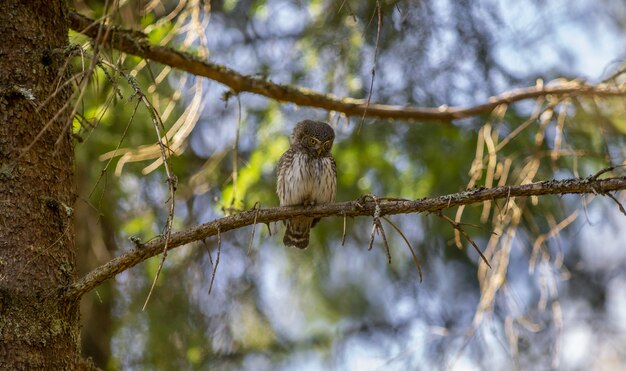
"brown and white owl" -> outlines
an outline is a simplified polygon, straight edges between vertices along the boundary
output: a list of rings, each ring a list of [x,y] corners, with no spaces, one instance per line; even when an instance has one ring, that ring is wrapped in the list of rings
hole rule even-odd
[[[334,202],[336,194],[336,167],[335,162],[330,152],[336,135],[330,125],[323,122],[309,120],[305,120],[298,123],[291,134],[291,147],[279,158],[278,167],[277,192],[280,202],[280,206],[291,206],[300,205],[309,206],[330,203]],[[286,221],[286,229],[283,241],[286,246],[292,246],[302,249],[308,247],[310,230],[319,220],[309,217],[297,217]]]

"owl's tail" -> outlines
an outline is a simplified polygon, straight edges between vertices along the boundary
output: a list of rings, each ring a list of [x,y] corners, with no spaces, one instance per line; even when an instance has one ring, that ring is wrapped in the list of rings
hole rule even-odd
[[[313,219],[305,217],[298,217],[287,221],[285,234],[283,239],[283,243],[287,246],[293,246],[301,249],[305,249],[308,245],[311,225]]]

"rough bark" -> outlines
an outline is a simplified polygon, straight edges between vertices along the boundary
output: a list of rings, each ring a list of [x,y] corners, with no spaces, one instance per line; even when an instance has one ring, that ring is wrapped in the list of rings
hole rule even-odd
[[[67,7],[64,0],[5,0],[0,15],[0,369],[22,370],[27,369],[63,370],[84,368],[79,351],[79,319],[77,303],[63,301],[59,295],[59,287],[68,285],[74,278],[75,259],[72,208],[75,196],[73,181],[73,150],[68,109],[60,113],[72,93],[66,89],[55,92],[65,60],[62,50],[68,45]],[[35,142],[37,135],[43,131],[43,135]]]

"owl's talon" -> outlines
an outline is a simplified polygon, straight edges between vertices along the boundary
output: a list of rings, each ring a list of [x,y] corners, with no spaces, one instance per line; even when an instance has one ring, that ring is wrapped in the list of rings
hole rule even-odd
[[[378,205],[378,197],[373,194],[363,194],[355,203],[355,205],[360,209],[364,209],[365,205],[364,204],[371,200],[377,205]]]

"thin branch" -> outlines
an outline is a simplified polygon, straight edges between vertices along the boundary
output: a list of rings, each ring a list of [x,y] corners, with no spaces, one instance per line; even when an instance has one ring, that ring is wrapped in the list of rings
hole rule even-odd
[[[378,53],[380,36],[381,32],[382,24],[382,13],[379,0],[376,0],[376,12],[378,15],[377,31],[374,52],[373,61],[373,65],[371,71],[371,78],[367,101],[356,133],[360,133],[360,130],[364,122],[367,112],[367,110],[371,102],[371,98],[373,91],[374,83],[376,72],[377,57]]]
[[[382,236],[385,249],[387,257],[388,264],[391,264],[392,260],[388,243],[384,229],[381,222],[379,217],[375,217],[372,223],[372,228],[368,250],[368,251],[372,250],[375,238],[375,234],[379,234]]]
[[[358,207],[362,207],[361,202],[364,202],[370,199],[374,202],[375,207],[373,215],[372,228],[368,250],[369,251],[372,249],[375,237],[375,232],[382,236],[388,260],[388,264],[391,264],[391,257],[390,250],[383,226],[380,220],[382,215],[379,200],[380,200],[376,195],[372,194],[368,194],[361,197],[360,201],[358,201]]]
[[[405,242],[410,251],[416,268],[419,276],[420,284],[422,281],[422,272],[420,263],[414,250],[408,239],[399,227],[388,218],[384,216],[382,218],[390,224],[400,235]]]
[[[489,268],[492,268],[488,260],[478,246],[469,235],[462,227],[461,224],[454,221],[439,211],[436,215],[451,224],[454,229],[461,233],[462,236],[472,245],[483,261]]]
[[[315,107],[343,113],[347,116],[364,116],[389,119],[434,120],[446,122],[479,115],[490,112],[498,106],[524,100],[547,96],[626,96],[626,85],[610,85],[606,84],[594,85],[573,81],[551,86],[539,85],[510,91],[496,97],[492,97],[488,102],[470,107],[453,107],[443,106],[436,108],[409,107],[379,104],[368,104],[365,99],[339,98],[332,95],[316,92],[309,89],[276,83],[256,77],[244,75],[225,66],[209,62],[202,58],[171,48],[149,43],[147,36],[139,32],[105,25],[75,12],[70,12],[68,17],[72,29],[94,39],[98,36],[98,30],[102,29],[106,31],[97,39],[99,43],[129,54],[152,60],[195,75],[203,76],[229,87],[234,93],[247,92],[258,94],[280,101],[289,102],[302,106]]]
[[[253,227],[248,247],[247,254],[249,255],[251,251],[255,235],[256,227],[258,216],[259,210],[261,209],[261,205],[258,201],[253,205],[253,210],[256,210],[255,215],[253,222]]]
[[[595,180],[599,178],[600,176],[601,175],[610,172],[619,167],[623,167],[626,166],[626,165],[615,165],[617,166],[613,166],[606,168],[605,168],[599,171],[590,177],[591,180]]]
[[[133,121],[138,109],[139,105],[142,102],[138,99],[134,107],[130,117],[118,142],[114,151],[115,154],[120,148],[123,141],[126,137],[129,129]],[[113,161],[114,157],[110,157],[107,162],[101,171],[99,176],[96,182],[88,196],[89,199],[96,190],[100,182],[103,178],[107,172],[108,168]]]
[[[347,220],[345,212],[343,215],[343,226],[342,233],[341,246],[343,246],[345,245],[346,233],[346,228]]]
[[[607,196],[613,200],[617,205],[621,213],[625,215],[626,217],[626,210],[624,207],[617,198],[613,196],[610,192],[607,192],[606,195]]]
[[[217,233],[217,255],[213,269],[209,288],[208,292],[209,296],[211,294],[214,281],[216,274],[217,268],[219,264],[221,252],[221,236],[220,229],[218,226]],[[209,253],[210,255],[210,250]]]
[[[169,241],[172,231],[172,227],[174,215],[175,203],[175,195],[177,179],[170,169],[168,161],[168,152],[171,155],[167,138],[162,136],[160,128],[166,129],[155,107],[150,103],[145,95],[139,87],[138,83],[129,75],[123,73],[134,90],[131,99],[136,96],[139,101],[143,102],[149,112],[156,132],[157,140],[161,153],[166,174],[169,191],[169,208],[166,223],[163,234],[164,240],[162,254],[162,258],[151,287],[144,303],[142,310],[145,310],[150,299],[159,277],[167,256]]]
[[[239,150],[240,130],[242,118],[242,112],[241,101],[239,95],[236,96],[238,107],[238,117],[233,146],[232,171],[231,175],[233,187],[232,196],[230,207],[233,208],[237,206],[235,204],[237,196],[238,167],[239,155]]]
[[[565,194],[601,194],[626,189],[626,176],[602,179],[580,178],[561,180],[553,180],[514,186],[503,186],[492,188],[478,188],[443,196],[415,200],[385,199],[379,198],[377,202],[361,200],[308,207],[283,207],[263,209],[254,209],[217,219],[210,222],[171,234],[168,245],[171,249],[216,235],[218,230],[222,233],[253,224],[254,222],[267,224],[300,216],[315,217],[323,217],[336,216],[340,217],[373,216],[377,205],[380,210],[380,215],[388,215],[427,212],[436,212],[447,208],[483,202],[487,200],[506,199],[510,197],[517,197]],[[159,237],[136,248],[126,252],[97,268],[64,289],[64,296],[69,300],[77,300],[84,294],[103,282],[153,256],[161,253],[167,239]]]

